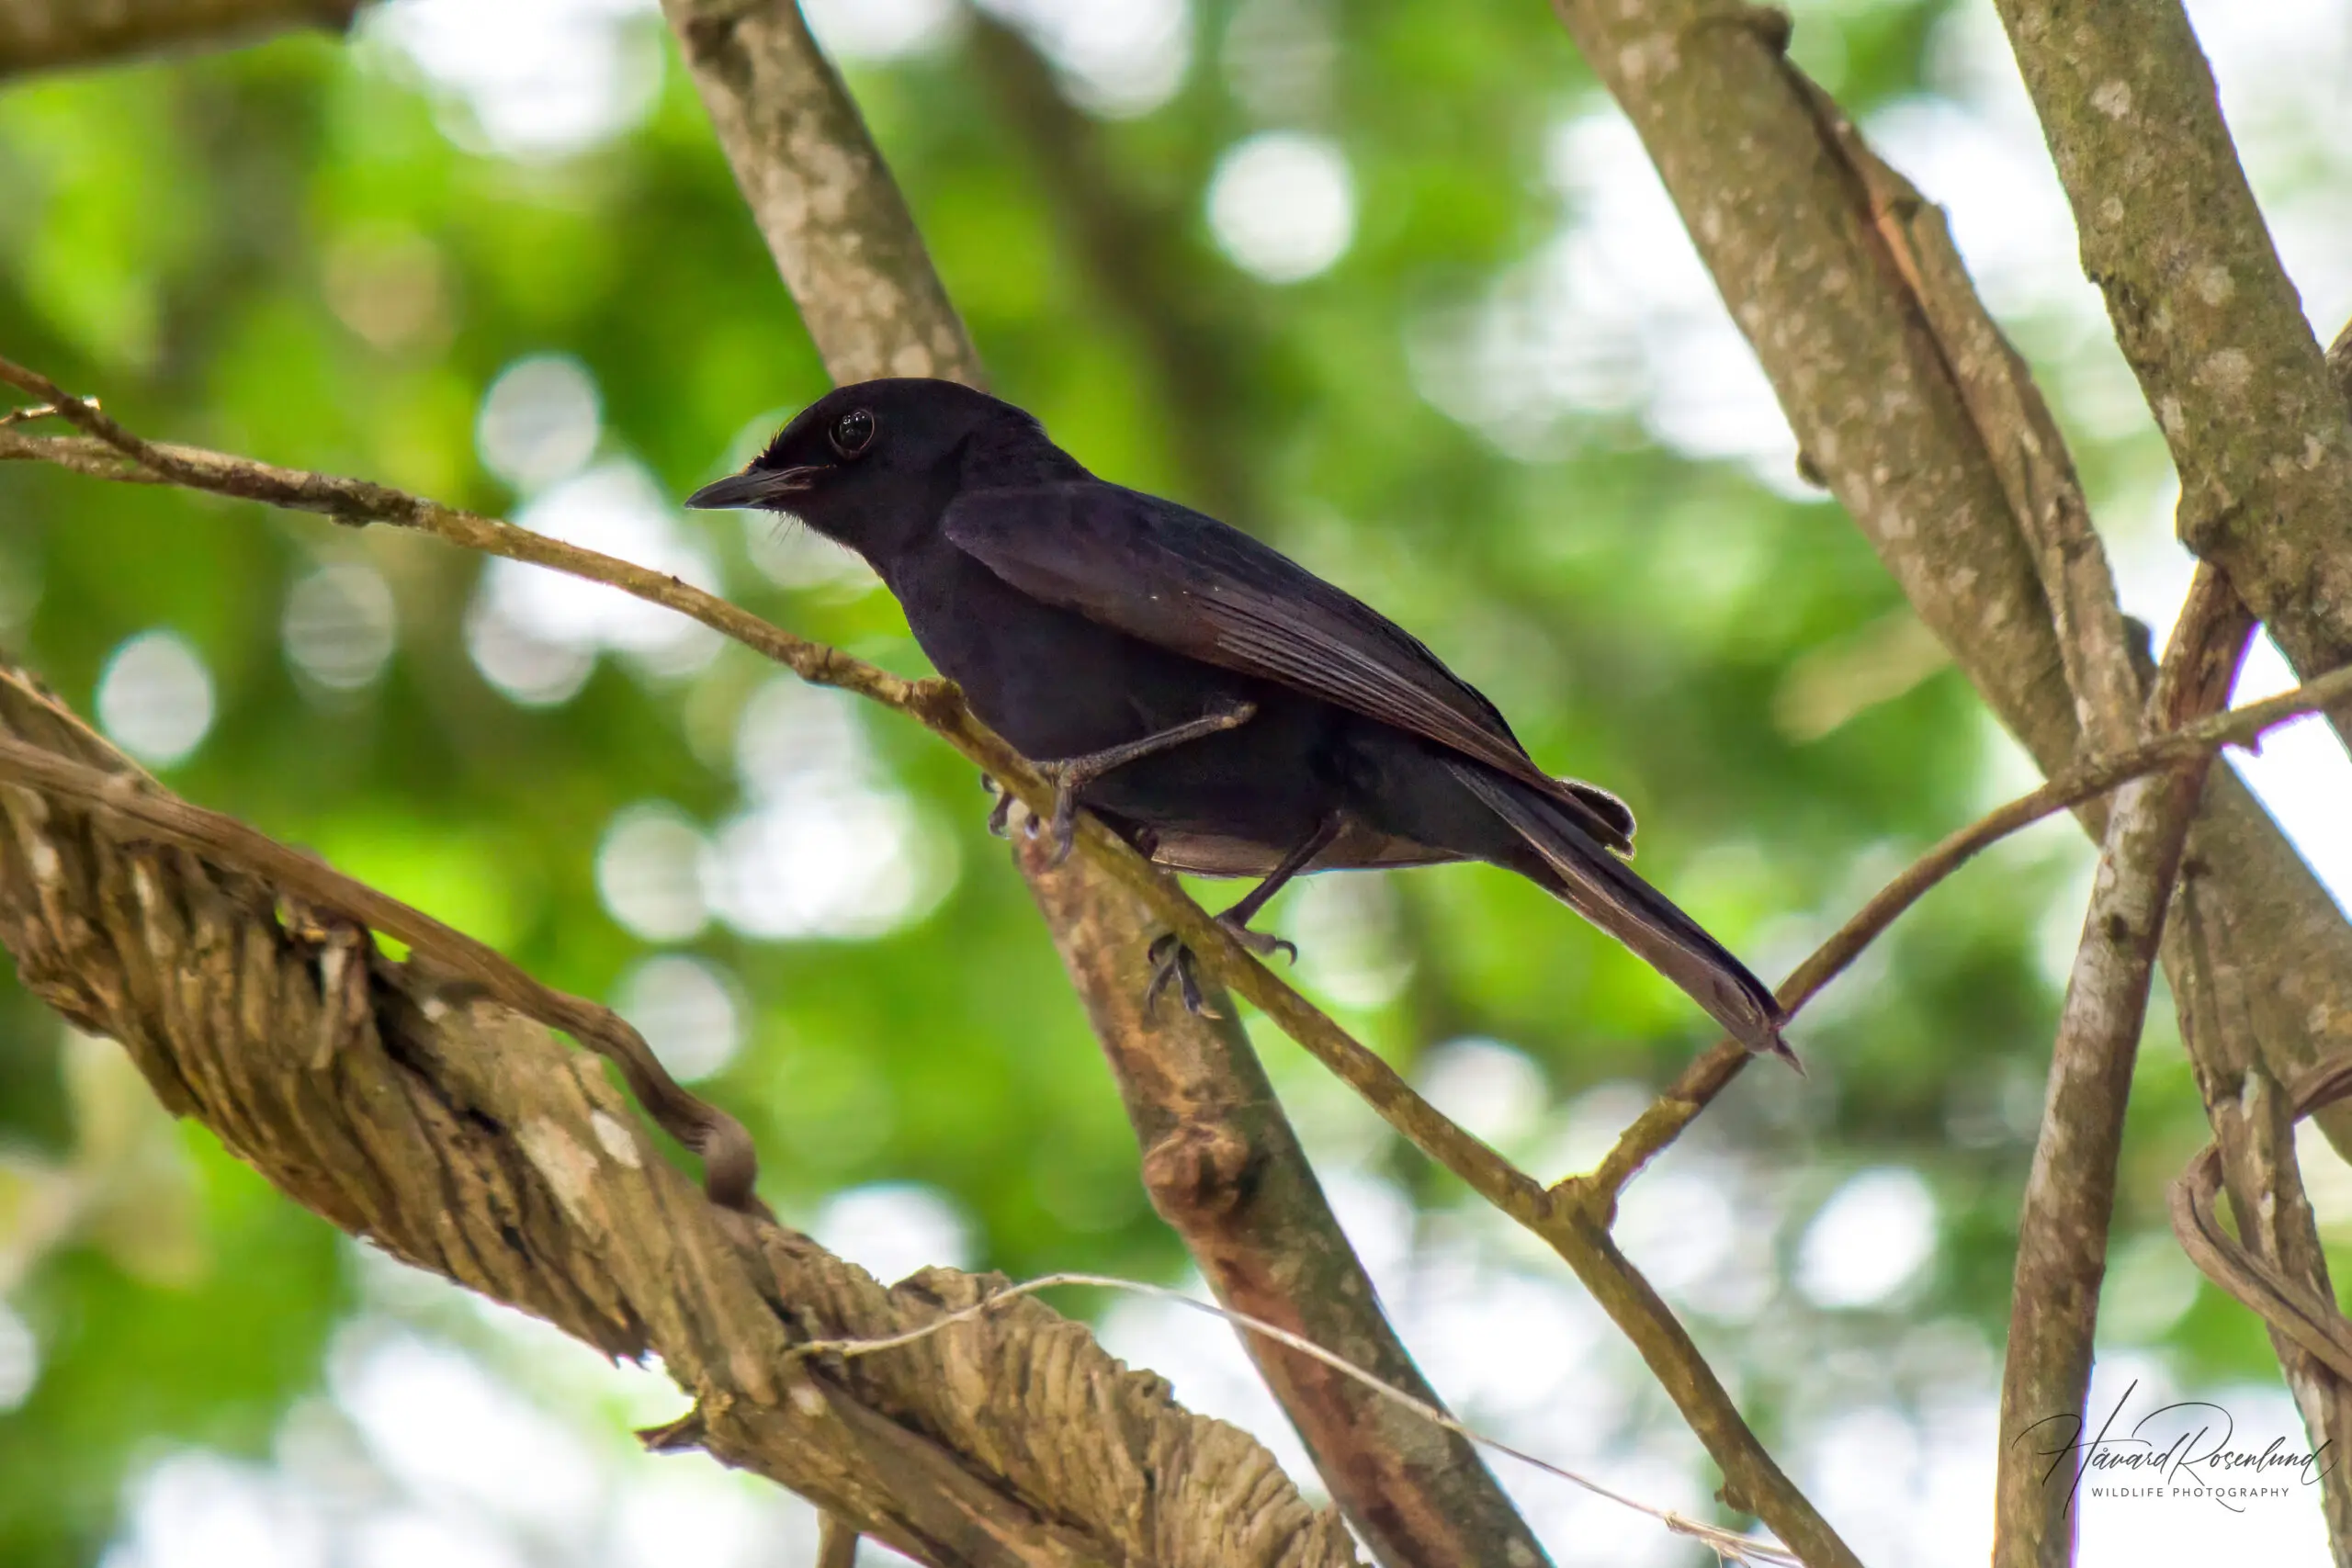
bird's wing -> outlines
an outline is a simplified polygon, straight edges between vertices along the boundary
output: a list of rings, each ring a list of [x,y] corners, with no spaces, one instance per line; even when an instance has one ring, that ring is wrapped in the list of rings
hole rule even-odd
[[[967,492],[950,505],[942,523],[948,540],[1021,592],[1171,651],[1286,685],[1435,742],[1530,784],[1574,810],[1589,831],[1614,849],[1630,850],[1634,818],[1620,800],[1595,786],[1549,777],[1532,761],[1491,702],[1451,672],[1424,645],[1384,616],[1245,533],[1175,504],[1104,482]]]

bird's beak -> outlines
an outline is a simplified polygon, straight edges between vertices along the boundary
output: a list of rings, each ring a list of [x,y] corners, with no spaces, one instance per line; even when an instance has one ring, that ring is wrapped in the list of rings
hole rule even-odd
[[[809,490],[820,474],[830,470],[831,465],[807,465],[777,470],[749,469],[722,479],[698,490],[685,500],[685,507],[696,509],[741,509],[771,507],[783,498]]]

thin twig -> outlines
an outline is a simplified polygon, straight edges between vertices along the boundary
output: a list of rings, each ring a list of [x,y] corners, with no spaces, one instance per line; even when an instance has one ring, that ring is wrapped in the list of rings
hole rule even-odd
[[[905,1347],[955,1325],[983,1315],[1016,1299],[1060,1287],[1080,1286],[1115,1290],[1167,1301],[1220,1319],[1295,1350],[1372,1389],[1381,1397],[1459,1437],[1572,1483],[1594,1495],[1662,1522],[1671,1530],[1698,1540],[1730,1561],[1804,1568],[1799,1559],[1777,1543],[1722,1529],[1640,1501],[1464,1425],[1443,1410],[1390,1383],[1301,1336],[1254,1316],[1156,1284],[1082,1272],[1060,1272],[1008,1286],[976,1303],[896,1335],[865,1339],[809,1340],[795,1345],[790,1354],[799,1358],[831,1356],[851,1359]]]
[[[1886,885],[1792,973],[1776,993],[1785,1010],[1794,1015],[1917,900],[1982,850],[2026,827],[2149,773],[2194,761],[2225,746],[2246,744],[2267,730],[2352,697],[2352,666],[2284,694],[2184,725],[2121,751],[2087,758],[1939,841]],[[1610,1200],[1722,1091],[1745,1066],[1750,1052],[1726,1040],[1692,1062],[1626,1132],[1592,1172],[1563,1185],[1587,1201]]]

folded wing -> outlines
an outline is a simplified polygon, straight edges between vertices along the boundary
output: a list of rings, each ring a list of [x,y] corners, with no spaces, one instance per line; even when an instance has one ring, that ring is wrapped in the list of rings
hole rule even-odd
[[[1426,739],[1532,786],[1568,809],[1585,830],[1613,850],[1630,853],[1634,821],[1623,802],[1597,786],[1549,777],[1531,760],[1494,705],[1453,674],[1420,642],[1376,612],[1250,536],[1201,513],[1120,487],[1096,482],[967,493],[951,505],[943,523],[948,539],[1023,592],[1170,650],[1288,686]]]

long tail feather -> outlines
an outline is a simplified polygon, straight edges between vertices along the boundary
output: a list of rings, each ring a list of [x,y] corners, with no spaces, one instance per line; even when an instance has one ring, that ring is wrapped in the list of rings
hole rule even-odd
[[[1779,1032],[1786,1018],[1769,988],[1701,926],[1539,794],[1467,760],[1448,764],[1458,778],[1521,836],[1556,879],[1554,893],[1689,994],[1705,1010],[1753,1052],[1776,1054],[1797,1065]]]

